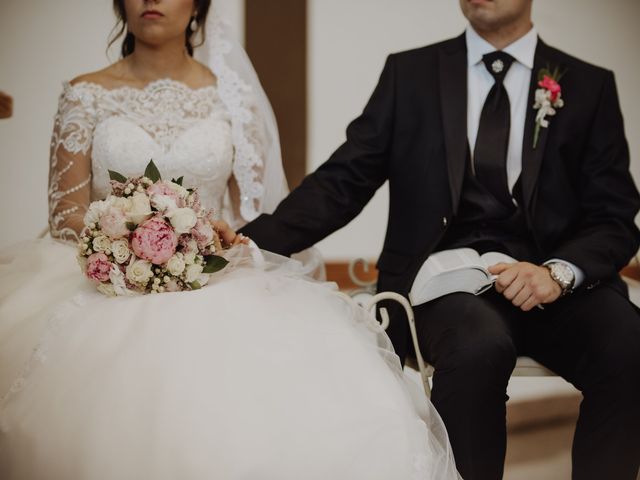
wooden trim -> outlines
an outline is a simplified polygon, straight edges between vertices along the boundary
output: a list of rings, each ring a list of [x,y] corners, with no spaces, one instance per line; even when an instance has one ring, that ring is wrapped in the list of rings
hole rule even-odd
[[[634,261],[624,268],[620,272],[622,276],[625,276],[634,280],[639,281],[640,281],[640,268],[636,262]]]
[[[352,290],[358,288],[351,280],[348,273],[348,268],[349,262],[327,262],[325,265],[326,268],[327,280],[337,283],[340,290]],[[378,273],[374,262],[369,262],[369,270],[366,274],[362,268],[357,268],[356,273],[360,279],[368,281],[375,280],[377,277]]]
[[[279,128],[284,168],[291,190],[301,182],[306,172],[307,136],[307,0],[245,0],[246,49],[259,76],[261,82],[272,104]]]

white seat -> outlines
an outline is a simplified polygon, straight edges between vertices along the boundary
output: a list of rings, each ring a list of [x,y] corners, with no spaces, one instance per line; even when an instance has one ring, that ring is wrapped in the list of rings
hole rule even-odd
[[[375,281],[367,282],[357,278],[355,271],[356,264],[360,263],[366,272],[368,268],[368,263],[362,259],[356,259],[350,263],[349,272],[351,279],[359,288],[350,293],[351,297],[370,311],[374,311],[380,301],[391,300],[400,303],[404,309],[408,322],[416,357],[407,357],[406,366],[413,368],[420,373],[426,395],[430,398],[431,392],[430,379],[433,375],[435,369],[424,360],[419,348],[413,308],[405,297],[395,292],[385,292],[375,293]],[[512,376],[531,377],[557,376],[556,374],[529,357],[518,357]],[[386,329],[389,323],[388,311],[382,306],[380,313],[382,327]]]

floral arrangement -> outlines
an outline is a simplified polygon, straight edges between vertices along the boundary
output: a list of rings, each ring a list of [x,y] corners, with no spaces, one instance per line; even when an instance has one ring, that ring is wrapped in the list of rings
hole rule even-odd
[[[228,262],[222,257],[215,254],[223,251],[221,240],[214,226],[213,212],[202,208],[197,190],[182,187],[183,177],[169,181],[163,180],[155,164],[151,160],[142,177],[127,178],[117,172],[109,171],[112,193],[104,200],[91,202],[84,218],[85,227],[80,237],[78,259],[83,273],[97,285],[98,291],[109,296],[114,296],[194,290],[207,284],[211,274],[224,268]]]
[[[533,108],[537,111],[535,122],[535,127],[533,145],[534,150],[537,145],[540,133],[540,128],[548,128],[549,121],[546,117],[555,115],[558,109],[564,107],[564,102],[561,96],[561,88],[559,81],[563,75],[557,67],[553,72],[548,68],[542,68],[538,74],[538,84],[539,88],[535,91],[535,100]]]

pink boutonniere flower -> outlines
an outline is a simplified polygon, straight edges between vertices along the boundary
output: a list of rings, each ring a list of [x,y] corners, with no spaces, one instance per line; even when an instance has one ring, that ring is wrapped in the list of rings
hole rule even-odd
[[[538,84],[539,88],[535,91],[535,102],[533,107],[537,112],[535,122],[535,127],[533,145],[534,150],[537,145],[541,128],[548,128],[550,122],[546,117],[555,115],[559,109],[565,105],[561,95],[562,91],[559,81],[563,74],[556,68],[552,73],[548,68],[543,68],[538,74]]]

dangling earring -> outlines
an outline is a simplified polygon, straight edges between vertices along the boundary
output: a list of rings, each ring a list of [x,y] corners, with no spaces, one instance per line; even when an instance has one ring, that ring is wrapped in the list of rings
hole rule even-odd
[[[197,19],[196,21],[196,16],[194,15],[190,23],[190,29],[194,32],[197,30],[198,26]]]

